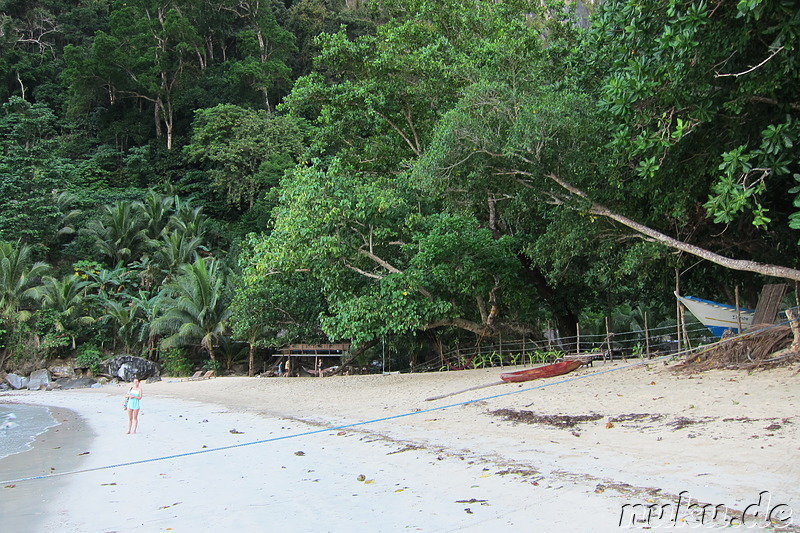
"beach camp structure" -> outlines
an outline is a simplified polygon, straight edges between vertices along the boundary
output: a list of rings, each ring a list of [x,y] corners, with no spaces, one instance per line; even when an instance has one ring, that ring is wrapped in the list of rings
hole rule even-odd
[[[280,356],[289,358],[290,362],[291,373],[296,375],[297,371],[301,368],[312,375],[319,374],[323,368],[328,368],[324,360],[334,358],[339,361],[342,355],[350,351],[351,344],[347,343],[335,343],[331,344],[320,344],[316,345],[308,344],[294,344],[285,346],[277,351]]]

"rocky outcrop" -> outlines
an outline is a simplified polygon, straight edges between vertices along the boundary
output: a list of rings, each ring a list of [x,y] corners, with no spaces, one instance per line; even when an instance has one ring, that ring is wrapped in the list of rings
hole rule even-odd
[[[125,381],[131,381],[134,379],[146,380],[152,378],[159,378],[160,372],[157,364],[146,359],[127,355],[114,357],[103,362],[107,369],[109,375],[116,376]]]
[[[91,378],[58,378],[54,383],[57,388],[68,390],[66,389],[87,388],[92,387],[97,384],[97,381]]]
[[[50,372],[46,369],[40,369],[32,372],[29,378],[28,385],[28,390],[37,390],[48,389],[51,385],[51,379]]]
[[[75,371],[73,367],[65,364],[60,365],[55,365],[48,367],[52,377],[57,379],[58,378],[75,378]]]
[[[8,384],[12,390],[19,390],[27,387],[29,378],[10,373],[5,376],[4,382]]]

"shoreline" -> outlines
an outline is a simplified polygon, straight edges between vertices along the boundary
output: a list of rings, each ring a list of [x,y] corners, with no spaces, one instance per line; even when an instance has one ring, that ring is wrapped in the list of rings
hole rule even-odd
[[[67,510],[69,531],[105,530],[146,531],[161,525],[180,531],[207,526],[252,528],[267,521],[275,531],[393,531],[406,528],[423,531],[516,531],[573,529],[590,517],[595,531],[617,531],[624,505],[673,504],[677,498],[723,506],[738,514],[756,502],[763,491],[796,512],[793,527],[800,523],[800,467],[795,463],[800,433],[800,374],[789,368],[752,373],[717,371],[678,376],[661,362],[628,369],[612,363],[575,372],[556,385],[540,388],[534,383],[512,384],[468,392],[435,403],[424,398],[496,381],[499,369],[422,374],[376,375],[320,378],[254,378],[224,377],[192,382],[169,379],[145,385],[139,435],[126,436],[117,387],[14,395],[25,403],[58,401],[83,415],[96,435],[83,467],[103,470],[67,476],[72,491],[91,495],[97,506],[95,518],[79,517],[80,500],[62,497],[56,505]],[[138,525],[136,511],[124,520],[124,502],[142,500]],[[213,500],[206,491],[213,485],[225,496]],[[137,497],[135,486],[147,486],[147,497]]]
[[[28,449],[11,455],[0,460],[0,479],[10,480],[70,471],[80,466],[82,459],[81,453],[90,448],[94,435],[89,431],[85,420],[74,411],[54,406],[48,406],[51,416],[56,420],[55,424],[36,436]],[[55,512],[51,505],[62,491],[66,490],[70,483],[68,477],[52,477],[47,483],[26,481],[5,483],[0,487],[0,526],[11,531],[40,531],[48,516]],[[40,405],[22,401],[17,403],[28,405]]]

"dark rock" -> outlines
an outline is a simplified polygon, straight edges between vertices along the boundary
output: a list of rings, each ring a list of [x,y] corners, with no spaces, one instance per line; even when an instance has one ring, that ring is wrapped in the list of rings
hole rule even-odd
[[[28,385],[28,390],[36,390],[47,389],[51,381],[50,374],[47,369],[41,369],[35,371],[30,375]]]
[[[127,355],[112,358],[102,362],[108,369],[108,374],[116,376],[125,381],[131,381],[135,379],[145,380],[149,378],[160,376],[160,371],[157,364],[146,359]]]
[[[59,388],[64,389],[89,388],[97,382],[91,378],[77,378],[73,379],[67,378],[60,378],[55,381],[55,385]]]

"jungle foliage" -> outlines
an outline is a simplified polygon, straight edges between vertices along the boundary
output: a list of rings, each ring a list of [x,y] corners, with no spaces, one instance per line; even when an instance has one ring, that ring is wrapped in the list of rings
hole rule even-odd
[[[371,1],[105,0],[0,1],[0,369],[59,356],[115,351],[167,359],[185,370],[187,357],[229,367],[248,358],[252,375],[256,352],[295,342],[350,341],[356,346],[403,346],[394,355],[410,365],[454,344],[478,343],[500,335],[538,338],[549,323],[569,337],[580,318],[651,312],[653,323],[669,318],[677,276],[684,291],[727,302],[739,285],[746,305],[767,279],[800,280],[799,62],[800,10],[789,0],[480,1],[430,0]]]

